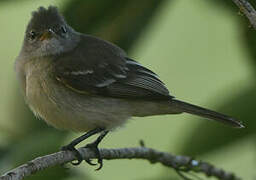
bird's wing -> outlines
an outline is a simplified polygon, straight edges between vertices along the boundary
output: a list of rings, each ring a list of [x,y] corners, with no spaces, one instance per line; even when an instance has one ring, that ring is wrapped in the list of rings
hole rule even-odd
[[[149,99],[166,99],[171,97],[168,90],[163,83],[154,72],[144,67],[140,64],[132,59],[126,58],[124,54],[115,46],[99,39],[95,39],[91,42],[87,39],[91,43],[88,43],[81,45],[69,55],[64,55],[56,60],[55,71],[54,70],[56,79],[67,87],[79,93],[97,95],[109,97],[124,98]],[[99,43],[95,43],[95,40],[102,41]]]

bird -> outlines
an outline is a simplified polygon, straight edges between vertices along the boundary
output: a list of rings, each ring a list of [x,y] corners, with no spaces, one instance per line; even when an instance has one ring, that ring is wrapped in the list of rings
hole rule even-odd
[[[86,133],[61,148],[62,150],[74,152],[78,162],[71,163],[75,165],[80,164],[83,160],[81,155],[75,147],[77,145],[92,135],[99,134],[96,140],[88,144],[84,147],[91,148],[96,153],[100,170],[103,164],[98,145],[109,132],[124,124],[132,117],[141,117],[157,115],[189,113],[195,115],[220,122],[238,128],[244,128],[243,124],[239,121],[229,116],[195,105],[180,100],[170,94],[168,89],[156,73],[128,56],[124,50],[110,42],[104,40],[94,36],[77,32],[68,24],[55,6],[40,7],[35,11],[33,11],[25,32],[25,36],[21,50],[15,61],[15,69],[22,93],[26,102],[34,114],[38,117],[42,119],[48,124],[58,129],[62,129]],[[90,159],[85,159],[89,164],[94,165]]]

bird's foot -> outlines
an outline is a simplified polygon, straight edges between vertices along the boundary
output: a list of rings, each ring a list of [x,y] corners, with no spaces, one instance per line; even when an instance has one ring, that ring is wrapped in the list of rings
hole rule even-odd
[[[95,154],[97,159],[98,159],[99,168],[95,169],[98,170],[100,170],[101,169],[103,165],[103,161],[98,148],[99,143],[101,142],[103,138],[107,135],[109,131],[105,130],[103,132],[103,130],[102,128],[96,128],[77,138],[67,145],[62,147],[61,150],[66,151],[72,151],[77,159],[77,162],[70,162],[74,165],[79,165],[83,160],[83,158],[79,151],[74,147],[82,141],[95,134],[99,132],[102,132],[101,133],[99,137],[93,142],[89,144],[88,144],[83,148],[88,148],[92,150]],[[90,165],[98,165],[93,163],[92,163],[90,159],[85,159],[86,162]]]
[[[100,170],[103,166],[103,160],[100,153],[98,146],[100,141],[97,140],[92,143],[88,144],[85,146],[84,147],[84,148],[88,148],[92,150],[95,154],[97,159],[97,161],[99,165],[99,167],[95,170]],[[91,159],[87,159],[85,160],[88,164],[92,165],[96,165],[98,164],[92,163]]]
[[[71,162],[71,164],[76,166],[80,164],[83,160],[82,155],[80,153],[73,145],[69,144],[69,145],[64,146],[60,149],[63,151],[72,151],[77,159],[77,162]]]

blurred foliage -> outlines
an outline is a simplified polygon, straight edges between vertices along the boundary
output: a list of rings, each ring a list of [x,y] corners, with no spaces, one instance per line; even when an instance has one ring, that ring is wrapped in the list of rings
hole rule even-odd
[[[234,97],[217,108],[217,111],[226,113],[231,115],[245,124],[246,128],[241,130],[233,129],[226,126],[221,126],[217,124],[209,126],[209,123],[202,121],[193,131],[187,139],[183,139],[183,143],[184,145],[181,151],[186,155],[197,156],[210,152],[227,145],[232,142],[240,140],[248,136],[255,135],[256,123],[256,114],[251,112],[254,112],[254,108],[256,105],[256,87],[252,86],[251,88],[244,91],[240,93],[240,95]],[[244,42],[247,47],[248,51],[252,58],[248,59],[244,61],[252,60],[254,61],[250,63],[256,63],[256,50],[255,52],[256,44],[256,31],[252,28],[248,27],[249,23],[248,19],[245,16],[241,24],[241,29],[243,32]],[[234,14],[239,11],[232,1],[213,0],[209,1],[209,2],[221,7],[225,8]],[[254,72],[256,72],[256,64],[254,64]],[[256,5],[255,1],[250,1],[255,5]],[[238,19],[242,17],[237,16]]]
[[[69,24],[75,29],[80,32],[91,34],[104,39],[112,42],[118,45],[127,51],[131,48],[133,44],[145,29],[147,24],[152,23],[152,18],[157,11],[159,7],[165,0],[139,0],[141,1],[133,0],[110,0],[106,1],[102,0],[73,0],[68,3],[64,9],[64,15]]]
[[[193,129],[189,136],[181,141],[183,145],[180,150],[181,154],[185,154],[194,157],[198,157],[215,151],[232,143],[246,138],[250,136],[255,136],[256,122],[256,116],[254,108],[256,107],[256,86],[251,86],[251,87],[243,91],[238,95],[229,99],[226,103],[220,104],[216,110],[223,113],[231,115],[237,119],[242,121],[247,128],[239,130],[225,126],[221,126],[218,124],[212,124],[209,127],[209,123],[205,121],[200,122],[197,127]],[[242,12],[238,13],[239,9],[234,4],[232,1],[213,0],[209,1],[209,2],[214,4],[227,10],[236,15],[239,14],[241,15],[236,17],[241,21],[241,26],[240,26],[244,41],[243,42],[247,48],[248,52],[252,58],[244,59],[246,61],[250,61],[254,68],[254,72],[256,72],[256,50],[255,52],[256,44],[256,31],[250,27],[248,19],[246,17],[242,17]],[[256,7],[255,0],[250,2]],[[220,96],[215,98],[221,98]]]
[[[256,44],[256,32],[251,26],[249,21],[245,15],[242,12],[232,1],[214,0],[210,0],[209,2],[219,7],[224,8],[231,13],[235,15],[239,14],[240,16],[241,24],[240,28],[241,27],[244,38],[244,43],[247,47],[249,53],[251,54],[252,58],[248,59],[253,61],[252,63],[256,63],[256,50],[255,52]],[[255,9],[256,5],[256,1],[254,0],[248,0],[248,1]],[[256,64],[254,64],[255,67]]]
[[[256,31],[252,28],[246,28],[246,25],[244,31],[244,33],[243,31],[245,38],[245,44],[247,47],[249,51],[251,56],[253,57],[249,59],[253,61],[254,62],[252,62],[254,66],[255,69],[256,67],[256,50],[255,52],[256,46]],[[256,74],[256,71],[255,72]]]

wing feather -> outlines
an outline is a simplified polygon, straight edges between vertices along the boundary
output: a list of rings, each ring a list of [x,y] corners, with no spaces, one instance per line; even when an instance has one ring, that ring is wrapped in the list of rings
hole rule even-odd
[[[60,57],[56,60],[55,73],[56,79],[69,88],[79,93],[89,93],[101,96],[123,98],[134,98],[155,99],[170,98],[169,92],[164,84],[154,72],[143,66],[139,63],[129,58],[126,58],[124,53],[114,45],[102,40],[89,36],[83,36],[80,44],[71,54]]]

